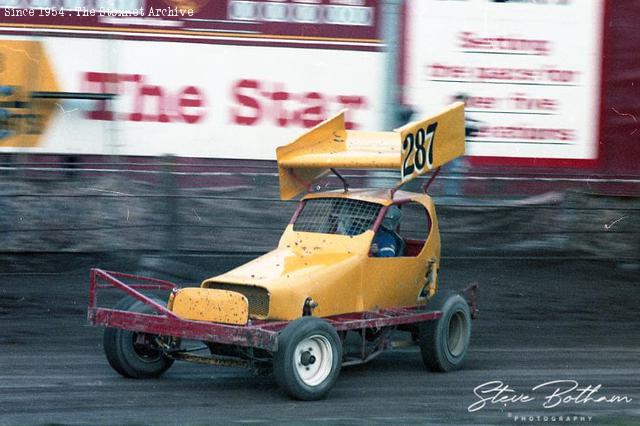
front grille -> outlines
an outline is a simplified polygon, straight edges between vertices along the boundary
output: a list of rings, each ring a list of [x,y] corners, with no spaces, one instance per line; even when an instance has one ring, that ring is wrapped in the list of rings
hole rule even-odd
[[[219,289],[231,291],[243,294],[247,298],[249,307],[249,313],[250,317],[265,318],[269,315],[269,295],[266,289],[259,287],[244,285],[221,283],[212,283],[207,287],[215,289]]]

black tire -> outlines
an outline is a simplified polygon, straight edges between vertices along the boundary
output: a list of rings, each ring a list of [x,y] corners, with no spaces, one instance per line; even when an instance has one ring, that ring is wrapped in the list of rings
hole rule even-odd
[[[303,317],[289,323],[278,337],[278,351],[274,354],[273,365],[273,372],[278,385],[291,397],[301,400],[317,400],[325,397],[333,386],[338,377],[342,362],[342,346],[340,338],[333,327],[327,322],[321,319],[313,317]],[[309,345],[303,348],[298,347],[304,344]]]
[[[471,318],[470,311],[467,301],[459,294],[452,292],[443,292],[436,295],[427,305],[427,310],[442,310],[442,315],[438,320],[425,322],[419,325],[419,344],[423,361],[426,367],[433,371],[440,372],[446,372],[458,369],[463,365],[468,348],[471,334]]]
[[[138,333],[132,331],[114,328],[106,328],[103,337],[103,344],[106,357],[112,368],[123,376],[129,378],[152,378],[159,377],[173,364],[174,360],[170,359],[160,350],[135,344]],[[125,297],[116,304],[113,309],[142,313],[154,313],[153,309],[142,302],[130,297]],[[157,303],[162,304],[165,303],[154,298]]]

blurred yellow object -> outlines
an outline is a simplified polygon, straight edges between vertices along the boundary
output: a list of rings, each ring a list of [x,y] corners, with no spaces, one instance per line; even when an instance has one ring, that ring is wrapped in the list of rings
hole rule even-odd
[[[56,109],[56,101],[52,99],[38,99],[32,97],[33,92],[59,92],[54,72],[41,42],[37,41],[13,40],[0,40],[0,85],[8,89],[8,93],[0,96],[0,103],[5,104],[10,104],[14,106],[3,108],[10,113],[7,125],[9,132],[4,138],[0,138],[0,147],[33,147],[39,145],[40,139]]]

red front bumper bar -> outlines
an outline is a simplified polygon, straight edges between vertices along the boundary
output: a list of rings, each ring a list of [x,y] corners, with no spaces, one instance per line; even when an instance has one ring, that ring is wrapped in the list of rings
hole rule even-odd
[[[269,350],[275,350],[277,346],[277,329],[271,329],[276,323],[256,325],[237,326],[188,320],[180,318],[163,306],[158,304],[137,290],[173,290],[179,286],[166,281],[123,273],[92,269],[90,273],[90,284],[88,314],[88,319],[91,324],[96,325],[142,332],[190,339],[261,348]],[[115,288],[140,301],[151,307],[158,314],[154,315],[130,312],[98,307],[97,298],[99,290]],[[136,283],[126,284],[120,279],[126,279],[136,281]]]
[[[137,290],[172,290],[179,287],[175,284],[167,281],[93,268],[90,273],[90,285],[88,311],[88,320],[92,325],[116,328],[188,339],[259,348],[271,351],[277,351],[277,334],[287,325],[289,321],[254,321],[242,326],[187,320],[178,317],[166,308]],[[324,318],[338,330],[351,330],[367,328],[377,328],[439,319],[441,311],[424,311],[420,306],[403,308],[382,310],[377,312],[365,312],[340,315]],[[145,314],[105,308],[97,306],[99,291],[104,289],[116,289],[150,306],[157,314]],[[134,281],[134,283],[124,284],[123,279]]]

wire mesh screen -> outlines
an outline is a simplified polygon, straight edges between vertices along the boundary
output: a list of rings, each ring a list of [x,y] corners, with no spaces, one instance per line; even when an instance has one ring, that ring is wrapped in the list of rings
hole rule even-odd
[[[350,199],[334,198],[324,198],[306,200],[302,210],[293,226],[294,231],[322,233],[354,236],[364,232],[372,227],[379,213],[382,206],[374,203]]]

